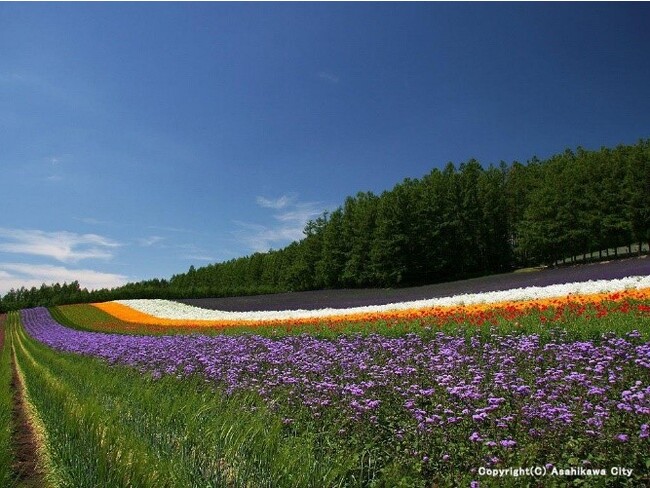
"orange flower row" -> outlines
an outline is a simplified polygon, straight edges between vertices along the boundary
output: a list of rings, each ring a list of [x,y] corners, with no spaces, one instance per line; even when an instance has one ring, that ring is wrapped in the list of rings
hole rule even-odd
[[[474,315],[481,315],[488,311],[499,311],[511,316],[534,310],[544,310],[550,307],[564,307],[568,305],[576,307],[599,304],[605,301],[616,302],[626,300],[636,300],[641,301],[650,299],[650,288],[586,295],[571,295],[549,299],[544,299],[448,306],[376,312],[332,315],[328,317],[274,320],[192,320],[160,318],[141,312],[122,304],[114,302],[96,303],[92,305],[122,321],[146,325],[177,327],[219,327],[242,326],[270,326],[290,324],[295,325],[317,324],[325,322],[332,324],[346,322],[370,322],[392,320],[434,319],[441,320],[462,314],[470,318]]]

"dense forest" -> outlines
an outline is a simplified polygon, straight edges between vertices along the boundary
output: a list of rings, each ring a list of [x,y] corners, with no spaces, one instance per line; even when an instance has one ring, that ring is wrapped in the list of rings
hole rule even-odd
[[[133,283],[111,290],[86,291],[76,283],[12,290],[0,299],[0,311],[35,306],[129,298],[180,298],[252,294],[330,288],[361,287],[389,287],[432,283],[507,271],[517,267],[554,263],[560,258],[650,241],[650,140],[642,140],[635,145],[589,151],[579,148],[575,151],[567,150],[544,161],[534,158],[525,165],[517,162],[484,168],[476,159],[457,166],[449,162],[443,170],[435,169],[420,179],[407,179],[379,195],[364,191],[349,197],[339,208],[308,223],[304,230],[304,238],[283,248],[189,270],[165,280],[156,279]]]

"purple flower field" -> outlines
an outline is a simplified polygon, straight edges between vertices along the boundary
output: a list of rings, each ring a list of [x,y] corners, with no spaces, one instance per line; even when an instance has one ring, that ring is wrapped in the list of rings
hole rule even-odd
[[[641,443],[650,450],[650,344],[642,342],[635,332],[622,337],[606,336],[599,341],[565,342],[559,332],[554,340],[541,341],[537,335],[495,335],[488,340],[433,333],[428,340],[416,335],[392,338],[379,335],[343,336],[329,340],[303,335],[269,339],[255,335],[227,336],[126,336],[71,330],[55,322],[45,308],[22,310],[22,320],[29,335],[57,350],[95,356],[113,364],[129,365],[156,378],[163,375],[200,376],[222,392],[255,391],[283,415],[288,426],[300,415],[316,421],[322,418],[334,419],[342,434],[358,425],[373,425],[395,444],[413,445],[414,438],[419,446],[413,450],[425,463],[444,462],[452,455],[444,439],[478,448],[492,466],[509,453],[530,442],[545,444],[581,438],[610,445]],[[558,449],[552,445],[543,449]]]

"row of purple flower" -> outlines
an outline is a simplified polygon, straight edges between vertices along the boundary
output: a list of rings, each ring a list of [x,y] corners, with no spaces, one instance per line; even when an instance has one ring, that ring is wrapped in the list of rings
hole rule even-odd
[[[565,342],[559,334],[555,340],[543,341],[536,335],[496,335],[487,340],[436,333],[428,339],[412,334],[397,338],[378,335],[342,336],[327,340],[306,335],[271,338],[252,335],[230,336],[132,336],[85,332],[63,327],[53,319],[46,308],[22,310],[22,323],[32,337],[57,350],[95,356],[110,363],[132,366],[155,377],[171,374],[181,377],[200,375],[224,392],[254,391],[281,410],[290,424],[292,409],[306,409],[311,417],[331,416],[333,408],[355,425],[359,421],[385,425],[388,418],[401,420],[391,423],[395,440],[411,435],[430,437],[437,433],[455,431],[477,445],[510,450],[520,442],[572,430],[593,438],[608,437],[616,442],[647,441],[650,433],[650,344],[641,342],[635,332],[623,338],[611,336],[596,342]]]

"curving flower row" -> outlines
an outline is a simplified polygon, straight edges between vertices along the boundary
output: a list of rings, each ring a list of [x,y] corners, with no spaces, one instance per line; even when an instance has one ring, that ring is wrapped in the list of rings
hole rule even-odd
[[[488,310],[504,310],[520,312],[551,306],[563,306],[568,303],[585,305],[600,303],[604,301],[637,300],[650,300],[650,276],[636,276],[621,279],[592,281],[554,285],[542,287],[530,287],[474,294],[464,294],[447,297],[382,305],[337,309],[238,312],[205,309],[167,300],[142,299],[138,300],[121,300],[94,304],[94,306],[125,322],[162,326],[205,326],[212,327],[274,325],[290,322],[294,324],[309,324],[325,321],[329,323],[352,322],[368,322],[384,320],[408,320],[420,318],[438,318],[444,316],[481,314]]]

